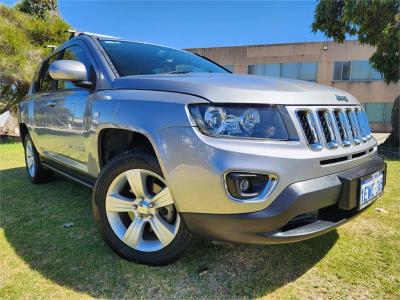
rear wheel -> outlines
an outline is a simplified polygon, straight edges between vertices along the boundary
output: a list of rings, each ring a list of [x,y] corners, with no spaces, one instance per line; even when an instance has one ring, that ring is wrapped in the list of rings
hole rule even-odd
[[[51,170],[48,170],[43,167],[40,161],[39,155],[28,133],[24,139],[25,158],[27,174],[30,180],[35,184],[42,183],[46,182],[52,179],[54,174]]]
[[[93,201],[93,207],[95,220],[104,239],[115,252],[125,259],[151,265],[166,265],[178,259],[183,253],[190,241],[190,236],[180,217],[169,189],[157,161],[154,156],[147,152],[140,151],[122,154],[109,163],[99,176],[96,183]]]

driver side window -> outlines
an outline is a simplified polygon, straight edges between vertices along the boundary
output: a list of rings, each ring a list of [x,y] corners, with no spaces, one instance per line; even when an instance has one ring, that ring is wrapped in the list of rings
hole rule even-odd
[[[85,66],[88,73],[88,77],[90,77],[86,79],[89,80],[91,79],[88,79],[93,77],[93,73],[94,71],[87,56],[84,51],[80,46],[76,45],[70,47],[65,49],[61,59],[64,60],[71,60],[78,61],[82,62]],[[74,89],[78,88],[70,81],[64,80],[58,80],[57,83],[57,89],[65,90],[70,89]]]
[[[43,92],[49,92],[53,90],[53,85],[55,84],[55,80],[52,79],[50,75],[48,70],[50,64],[58,59],[59,55],[59,53],[56,54],[50,57],[44,65],[43,70],[42,70],[39,82],[37,83],[38,91]]]

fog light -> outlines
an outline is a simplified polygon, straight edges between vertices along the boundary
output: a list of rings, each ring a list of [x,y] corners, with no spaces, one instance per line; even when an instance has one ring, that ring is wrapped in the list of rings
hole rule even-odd
[[[277,183],[277,177],[272,174],[262,174],[242,172],[230,172],[225,175],[225,183],[228,194],[235,200],[241,200],[256,201],[264,199],[267,197]]]
[[[247,192],[249,190],[250,186],[250,181],[246,178],[245,178],[241,180],[239,186],[240,186],[240,190],[243,192]]]

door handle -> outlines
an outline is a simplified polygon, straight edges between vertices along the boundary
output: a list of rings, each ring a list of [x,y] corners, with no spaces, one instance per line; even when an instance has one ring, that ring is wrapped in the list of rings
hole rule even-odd
[[[47,105],[47,106],[52,107],[56,106],[57,102],[56,100],[48,100]]]

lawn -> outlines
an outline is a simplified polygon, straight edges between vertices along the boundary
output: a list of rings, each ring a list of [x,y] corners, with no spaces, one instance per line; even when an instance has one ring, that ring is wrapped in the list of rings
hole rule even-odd
[[[294,244],[261,246],[214,244],[198,241],[193,244],[185,257],[175,264],[163,268],[150,267],[127,262],[119,258],[103,243],[92,220],[91,205],[91,190],[61,178],[47,184],[33,185],[28,180],[25,173],[22,146],[18,143],[0,145],[0,214],[0,299],[21,298],[83,298],[87,297],[118,298],[257,298],[265,297],[278,298],[327,298],[332,299],[355,298],[400,298],[400,161],[388,161],[388,181],[385,194],[362,215],[333,232],[311,240]],[[73,227],[63,228],[64,223],[74,223]],[[375,208],[384,208],[385,212],[380,212]]]

